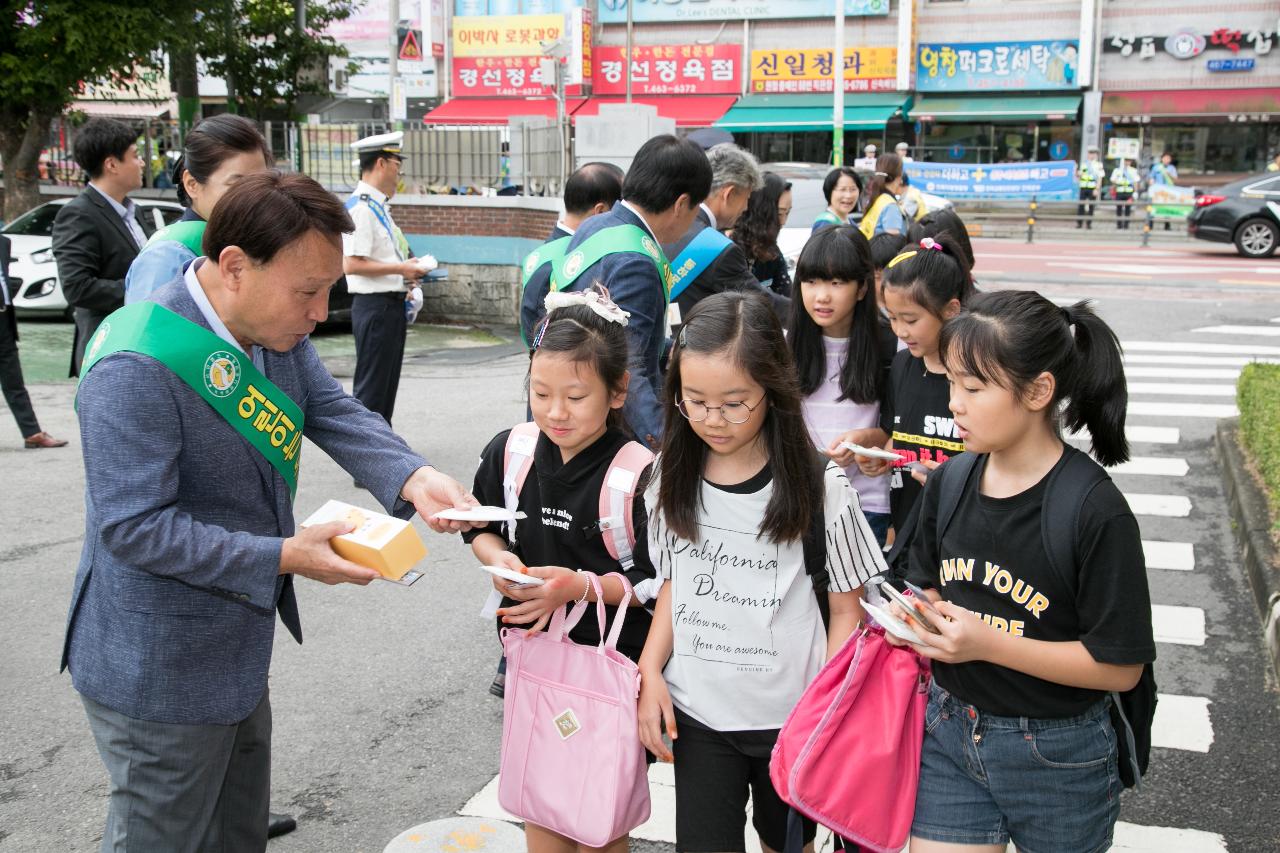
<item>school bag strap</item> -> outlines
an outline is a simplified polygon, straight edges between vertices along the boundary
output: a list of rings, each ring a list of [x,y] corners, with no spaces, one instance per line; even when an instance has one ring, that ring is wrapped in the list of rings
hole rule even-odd
[[[519,494],[531,468],[540,430],[534,422],[526,422],[513,427],[509,434],[505,443],[503,464],[503,491],[505,508],[512,513],[517,512]],[[513,546],[516,541],[516,524],[509,524],[508,538]]]
[[[634,565],[633,552],[636,539],[633,516],[634,499],[644,470],[654,462],[655,454],[637,441],[628,441],[615,455],[606,473],[599,497],[599,508],[600,528],[606,548],[611,556],[619,562],[624,572],[632,569]]]

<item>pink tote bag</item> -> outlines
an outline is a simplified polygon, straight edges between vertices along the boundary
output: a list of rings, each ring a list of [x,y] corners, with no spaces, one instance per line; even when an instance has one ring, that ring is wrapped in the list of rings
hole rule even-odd
[[[918,782],[930,672],[927,661],[908,648],[890,646],[878,626],[862,626],[816,676],[782,727],[771,757],[770,776],[777,793],[796,811],[865,848],[882,853],[899,853],[906,843],[912,822]]]
[[[588,846],[601,847],[629,832],[650,818],[650,804],[645,753],[638,736],[637,711],[639,676],[637,665],[616,649],[632,591],[626,578],[614,573],[626,590],[612,628],[606,636],[606,615],[598,576],[588,575],[597,595],[596,613],[602,639],[597,647],[576,644],[567,636],[589,606],[585,602],[556,611],[546,633],[507,628],[502,634],[507,666],[499,794],[499,803],[512,814]]]

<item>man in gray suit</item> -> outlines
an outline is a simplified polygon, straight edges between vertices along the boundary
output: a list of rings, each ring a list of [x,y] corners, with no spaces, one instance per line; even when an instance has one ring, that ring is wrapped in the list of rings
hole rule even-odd
[[[368,487],[388,512],[405,519],[417,511],[437,533],[464,530],[469,525],[431,520],[440,509],[475,505],[462,486],[418,457],[384,422],[347,394],[323,366],[307,335],[327,313],[328,290],[342,274],[341,235],[353,226],[341,203],[309,177],[272,172],[243,177],[221,200],[203,236],[206,255],[146,301],[125,307],[107,318],[89,344],[77,401],[86,473],[86,536],[71,603],[62,661],[81,697],[111,784],[103,851],[263,851],[267,839],[271,721],[267,684],[276,612],[298,642],[302,634],[293,586],[295,574],[325,583],[369,584],[378,574],[338,557],[329,539],[352,529],[346,522],[294,530],[292,497],[304,434]]]

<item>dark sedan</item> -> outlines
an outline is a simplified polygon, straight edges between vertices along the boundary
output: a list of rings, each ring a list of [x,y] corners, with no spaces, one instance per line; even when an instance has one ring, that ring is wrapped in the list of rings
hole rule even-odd
[[[1270,257],[1280,245],[1280,172],[1268,172],[1196,195],[1194,209],[1188,218],[1188,232],[1195,238],[1217,242],[1234,243],[1240,255],[1252,258]]]

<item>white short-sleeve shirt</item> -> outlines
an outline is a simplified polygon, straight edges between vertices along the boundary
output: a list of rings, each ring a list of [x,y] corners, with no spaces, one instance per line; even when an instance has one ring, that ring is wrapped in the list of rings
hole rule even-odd
[[[349,212],[356,229],[350,234],[343,234],[343,254],[348,257],[363,257],[376,262],[395,263],[404,260],[399,253],[392,235],[367,203],[357,203]],[[347,274],[348,291],[357,294],[367,294],[405,291],[403,276],[398,275],[368,276]],[[388,225],[395,228],[385,194],[361,180],[352,194],[357,197],[366,194],[386,211]]]

